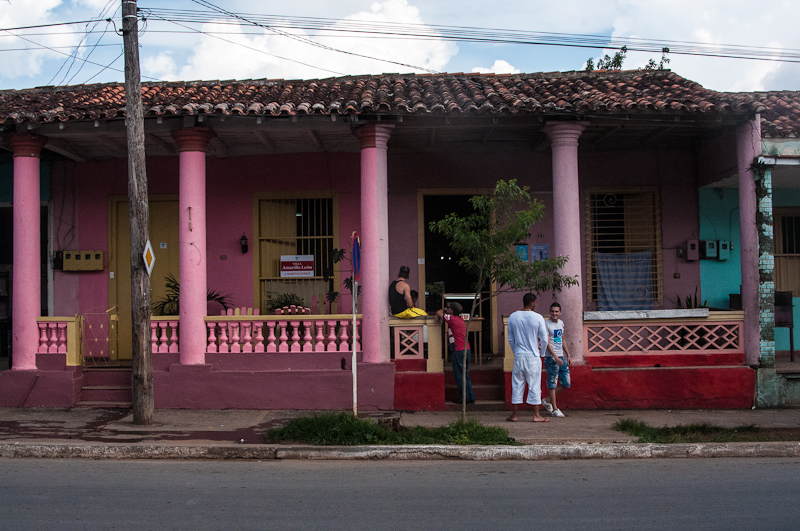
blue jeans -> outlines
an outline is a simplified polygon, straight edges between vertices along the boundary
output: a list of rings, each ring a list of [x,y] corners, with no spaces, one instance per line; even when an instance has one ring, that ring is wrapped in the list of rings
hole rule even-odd
[[[468,347],[465,351],[456,351],[452,357],[452,362],[454,377],[455,378],[458,390],[458,396],[457,400],[461,402],[463,395],[463,383],[462,379],[463,365],[465,354],[466,352],[466,402],[474,402],[475,398],[470,380],[469,369],[469,363],[471,355],[471,351]]]

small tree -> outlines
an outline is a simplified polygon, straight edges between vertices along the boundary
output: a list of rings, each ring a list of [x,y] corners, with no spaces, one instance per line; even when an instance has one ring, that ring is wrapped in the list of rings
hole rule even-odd
[[[563,275],[559,272],[569,257],[557,257],[531,262],[520,260],[517,255],[515,245],[526,240],[530,235],[531,226],[542,219],[545,206],[538,200],[532,200],[527,186],[520,187],[515,180],[499,180],[490,194],[470,197],[474,213],[463,217],[453,213],[438,221],[430,222],[429,230],[440,233],[449,239],[451,249],[460,256],[458,264],[474,275],[476,290],[469,316],[475,317],[481,289],[487,282],[496,282],[497,290],[488,293],[488,299],[507,291],[558,292],[566,287],[578,284],[578,278]],[[466,384],[462,388],[462,419],[466,412]],[[466,361],[463,365],[463,381],[466,381]]]

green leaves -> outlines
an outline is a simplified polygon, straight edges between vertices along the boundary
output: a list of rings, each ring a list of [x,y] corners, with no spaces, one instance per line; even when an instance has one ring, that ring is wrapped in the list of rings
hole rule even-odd
[[[470,199],[474,212],[466,216],[461,216],[451,213],[441,220],[429,223],[429,230],[439,232],[450,240],[450,247],[459,257],[459,264],[476,276],[476,286],[483,286],[487,280],[498,284],[498,292],[509,291],[557,292],[566,287],[578,284],[578,278],[561,275],[560,271],[567,262],[568,257],[558,257],[528,262],[519,260],[516,253],[516,244],[527,240],[530,235],[531,227],[544,217],[544,205],[538,200],[532,200],[527,186],[520,187],[515,179],[507,181],[499,180],[490,194],[475,196]]]

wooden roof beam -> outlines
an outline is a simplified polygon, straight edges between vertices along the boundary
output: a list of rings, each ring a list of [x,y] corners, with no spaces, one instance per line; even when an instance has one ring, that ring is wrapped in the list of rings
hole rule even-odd
[[[276,145],[273,139],[267,133],[262,131],[256,130],[254,133],[261,143],[269,150],[273,152],[277,152],[278,150]]]
[[[176,153],[176,147],[152,133],[145,133],[145,139],[151,143],[165,150],[168,154],[173,155]]]
[[[48,141],[44,148],[61,155],[73,161],[80,162],[87,160],[88,159],[68,141],[58,138],[48,137]]]

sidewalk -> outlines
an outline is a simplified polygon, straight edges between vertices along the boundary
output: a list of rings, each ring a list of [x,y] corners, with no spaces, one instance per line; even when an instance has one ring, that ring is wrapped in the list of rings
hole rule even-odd
[[[655,427],[706,422],[725,427],[754,424],[760,427],[800,427],[800,409],[748,410],[613,410],[565,411],[568,417],[545,423],[530,423],[531,412],[522,412],[517,423],[505,422],[508,412],[499,411],[467,413],[485,425],[509,429],[509,435],[525,446],[407,446],[317,447],[301,445],[267,445],[261,443],[261,432],[308,411],[222,410],[156,410],[153,426],[134,426],[130,410],[78,409],[0,408],[0,457],[203,459],[571,459],[595,458],[800,456],[800,442],[748,443],[720,443],[657,445],[635,443],[635,438],[613,430],[612,425],[621,418],[639,419]],[[365,412],[360,416],[399,417],[401,425],[434,427],[446,425],[458,419],[460,412]]]

